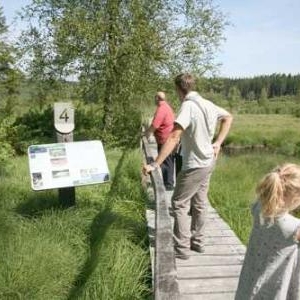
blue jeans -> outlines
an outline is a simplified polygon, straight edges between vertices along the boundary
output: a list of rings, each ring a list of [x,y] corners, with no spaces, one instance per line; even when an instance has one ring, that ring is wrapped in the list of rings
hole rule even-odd
[[[163,162],[161,165],[163,180],[165,187],[173,187],[174,183],[174,155],[171,153]],[[158,153],[159,153],[163,145],[162,144],[158,144],[157,147]]]

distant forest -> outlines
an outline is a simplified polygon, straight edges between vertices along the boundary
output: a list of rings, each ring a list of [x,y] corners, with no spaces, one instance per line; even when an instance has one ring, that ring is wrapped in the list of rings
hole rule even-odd
[[[260,98],[262,93],[266,93],[268,99],[269,98],[287,96],[300,95],[300,74],[296,75],[287,74],[274,74],[270,75],[257,76],[252,78],[239,78],[235,79],[225,78],[213,78],[208,80],[206,88],[215,93],[225,94],[227,97],[230,93],[230,91],[233,87],[237,89],[243,99],[248,100],[256,100]]]

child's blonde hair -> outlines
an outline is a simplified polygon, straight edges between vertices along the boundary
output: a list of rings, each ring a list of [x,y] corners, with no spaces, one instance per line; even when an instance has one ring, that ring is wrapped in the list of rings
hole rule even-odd
[[[264,177],[260,182],[257,187],[256,191],[262,207],[262,212],[263,216],[273,219],[277,216],[283,213],[292,211],[300,205],[300,166],[298,165],[288,163],[277,167],[266,175]]]

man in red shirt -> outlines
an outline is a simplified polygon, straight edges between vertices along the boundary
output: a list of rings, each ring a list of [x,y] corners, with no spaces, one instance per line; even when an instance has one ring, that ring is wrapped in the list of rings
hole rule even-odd
[[[151,126],[146,130],[146,135],[148,138],[152,132],[155,137],[157,144],[158,153],[159,153],[163,145],[166,141],[173,128],[174,122],[174,113],[172,109],[168,103],[167,104],[165,93],[160,91],[156,93],[155,100],[156,106],[157,106]],[[161,165],[162,174],[164,183],[166,190],[173,190],[174,186],[174,157],[172,153],[168,155]]]

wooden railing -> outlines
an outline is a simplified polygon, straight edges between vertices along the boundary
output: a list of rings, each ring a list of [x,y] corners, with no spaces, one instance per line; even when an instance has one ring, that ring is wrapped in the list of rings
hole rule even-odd
[[[155,241],[154,268],[153,266],[154,274],[154,294],[155,300],[175,300],[179,299],[179,292],[177,280],[177,276],[173,243],[173,238],[171,218],[169,214],[166,198],[166,194],[159,168],[150,173],[150,175],[155,197]],[[142,139],[142,144],[146,162],[149,163],[154,160],[151,154],[150,144],[144,136]]]

